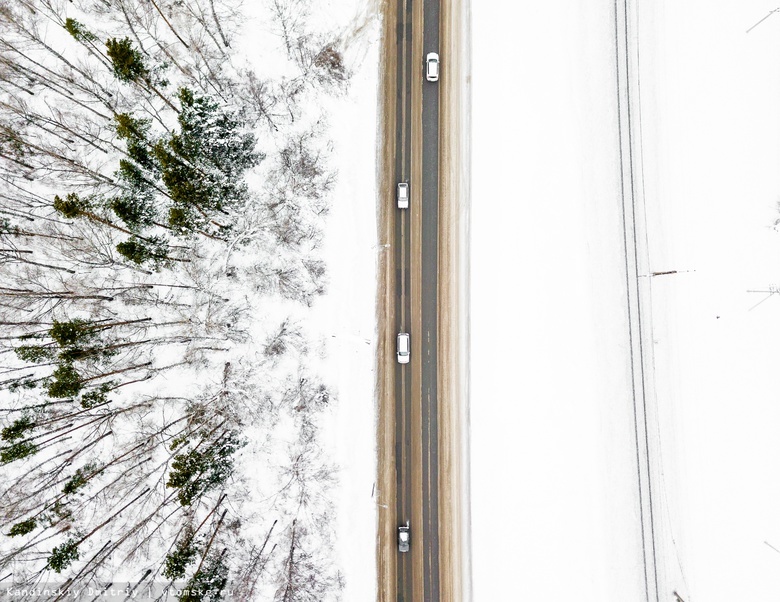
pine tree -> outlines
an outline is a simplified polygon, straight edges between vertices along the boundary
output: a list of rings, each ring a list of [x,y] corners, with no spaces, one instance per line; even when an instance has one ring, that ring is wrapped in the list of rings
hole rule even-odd
[[[86,345],[91,342],[96,338],[95,328],[93,324],[88,321],[80,319],[74,319],[66,322],[61,322],[54,320],[51,328],[49,334],[62,348]]]
[[[71,495],[86,484],[96,468],[92,465],[87,465],[76,470],[76,472],[65,484],[62,491],[63,495]]]
[[[182,594],[179,598],[180,602],[215,602],[224,599],[224,590],[227,584],[229,571],[224,558],[225,550],[219,556],[210,558],[206,562],[193,576],[183,589]]]
[[[119,138],[124,140],[126,144],[128,155],[139,165],[143,168],[152,172],[156,172],[159,168],[150,152],[151,144],[149,140],[150,121],[143,119],[137,119],[126,113],[114,115],[116,133]]]
[[[194,541],[194,534],[191,528],[187,528],[182,537],[177,543],[175,549],[168,554],[165,558],[162,574],[169,579],[175,580],[183,578],[189,565],[193,563],[199,550]]]
[[[10,442],[23,438],[26,432],[33,429],[35,426],[35,421],[30,416],[25,415],[15,421],[9,426],[4,428],[0,433],[0,437],[3,441]]]
[[[112,64],[115,76],[121,81],[128,82],[133,82],[141,78],[146,78],[149,72],[143,61],[142,55],[133,46],[129,38],[120,39],[112,38],[106,41],[107,54]]]
[[[47,392],[50,397],[57,398],[61,398],[76,397],[83,387],[83,383],[79,374],[71,363],[63,362],[58,367],[52,375],[54,379],[47,387]]]
[[[142,55],[133,46],[129,38],[120,39],[112,38],[106,41],[107,54],[110,60],[115,75],[120,81],[136,83],[144,89],[152,91],[172,109],[178,113],[178,109],[152,84],[149,70],[144,63]]]
[[[28,457],[37,453],[38,447],[33,443],[29,441],[21,441],[7,447],[0,449],[0,464],[5,464]]]
[[[55,194],[53,206],[56,211],[67,218],[74,219],[83,215],[89,214],[91,210],[91,204],[88,199],[83,199],[74,193],[69,193],[64,199]]]
[[[26,362],[35,363],[41,363],[53,359],[55,355],[54,349],[40,345],[23,345],[13,349],[18,358]]]
[[[79,558],[78,546],[76,542],[73,538],[69,538],[66,542],[54,548],[47,562],[46,568],[53,570],[57,573],[61,573],[66,568]]]
[[[140,231],[154,224],[154,211],[152,206],[142,197],[121,196],[113,198],[110,202],[110,206],[119,219],[121,219],[128,228],[133,231]]]
[[[102,224],[129,235],[134,233],[121,227],[102,217],[96,214],[94,210],[94,204],[96,199],[93,197],[80,198],[76,193],[68,193],[64,199],[55,194],[53,205],[54,209],[66,218],[73,219],[85,217],[91,220]]]
[[[205,220],[198,214],[188,207],[180,205],[176,205],[169,209],[168,218],[168,224],[175,233],[182,235],[187,235],[200,228],[205,225]]]
[[[92,33],[82,24],[76,20],[71,18],[66,18],[64,27],[73,38],[80,42],[85,43],[94,42],[98,40],[97,36]]]
[[[99,387],[87,392],[82,395],[80,399],[80,405],[85,409],[90,409],[95,406],[105,404],[108,400],[107,393],[111,390],[112,384],[110,383],[104,383]]]
[[[254,135],[244,130],[242,121],[234,114],[221,109],[218,104],[206,97],[196,95],[187,88],[181,88],[178,93],[182,108],[178,118],[180,129],[166,139],[158,141],[154,147],[154,154],[160,165],[162,178],[174,202],[184,207],[192,207],[215,211],[223,211],[243,199],[246,193],[246,186],[242,180],[244,172],[258,163],[262,157],[254,149],[256,142]]]
[[[156,268],[169,259],[167,252],[167,245],[164,238],[154,236],[143,239],[137,237],[133,237],[128,240],[118,244],[116,248],[119,253],[129,260],[139,265],[152,261]]]
[[[15,524],[11,527],[8,533],[9,537],[23,536],[33,531],[37,527],[37,522],[34,517]]]
[[[195,448],[183,453],[177,454],[172,462],[167,487],[179,489],[178,498],[182,506],[189,506],[196,499],[205,493],[221,485],[229,478],[233,471],[233,454],[239,445],[239,441],[233,432],[229,432],[203,451]]]

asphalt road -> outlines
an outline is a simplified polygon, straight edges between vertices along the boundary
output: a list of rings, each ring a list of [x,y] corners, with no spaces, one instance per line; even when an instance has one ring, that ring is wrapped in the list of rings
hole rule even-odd
[[[413,39],[422,33],[413,29],[413,1],[423,2],[423,55],[439,50],[439,0],[398,0],[397,46],[396,135],[395,182],[409,182],[413,201],[420,202],[421,224],[421,254],[412,257],[412,210],[396,210],[395,235],[396,294],[397,298],[396,331],[412,333],[412,363],[396,366],[395,384],[396,398],[395,412],[396,516],[398,525],[411,521],[411,552],[399,555],[397,566],[397,601],[412,602],[420,584],[414,582],[414,564],[421,563],[423,601],[440,600],[439,547],[438,362],[438,310],[439,110],[439,83],[425,81],[423,64],[413,59]],[[422,181],[412,181],[412,121],[421,120],[422,132],[422,167]],[[412,78],[422,78],[422,107],[412,105]],[[411,298],[413,267],[421,271],[420,298]],[[421,437],[421,466],[413,466],[412,437]],[[420,395],[420,431],[413,429],[413,396]],[[413,500],[413,477],[420,473],[422,480],[421,499]],[[412,311],[420,312],[420,330],[413,328]],[[419,369],[421,374],[413,380],[420,385],[419,391],[413,391],[412,371]],[[423,517],[421,525],[412,521],[412,515]],[[419,348],[420,358],[413,357]],[[421,513],[414,511],[421,506]]]
[[[397,49],[397,82],[396,97],[397,117],[395,172],[395,182],[409,182],[411,173],[411,162],[412,52],[412,0],[398,0]],[[406,365],[396,364],[395,441],[396,485],[396,523],[401,526],[412,518],[412,453],[411,449],[412,429],[412,384],[411,363]],[[396,313],[396,332],[411,332],[411,220],[408,209],[395,211],[395,251],[397,308]],[[399,602],[411,602],[413,589],[412,554],[399,554],[397,569],[397,598]],[[413,538],[417,527],[412,525],[411,533]]]
[[[421,309],[422,339],[421,343],[422,433],[423,592],[425,602],[440,600],[439,565],[439,518],[438,395],[438,266],[439,155],[439,83],[424,81],[422,91],[422,206]],[[423,0],[423,55],[432,52],[439,52],[439,0]],[[440,57],[442,67],[439,74],[446,72],[446,57]]]

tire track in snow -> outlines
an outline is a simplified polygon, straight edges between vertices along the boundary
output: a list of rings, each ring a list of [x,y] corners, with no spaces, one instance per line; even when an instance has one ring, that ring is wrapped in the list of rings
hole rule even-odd
[[[649,440],[644,347],[643,343],[642,306],[641,300],[637,216],[637,188],[638,172],[641,168],[641,154],[638,165],[635,159],[635,149],[641,150],[640,126],[639,131],[634,131],[633,122],[639,118],[631,113],[638,100],[639,73],[635,55],[631,53],[632,40],[629,19],[629,0],[615,0],[615,51],[620,173],[623,237],[625,255],[628,326],[632,396],[636,451],[637,481],[645,592],[646,602],[660,602],[659,593],[656,536],[650,451]]]

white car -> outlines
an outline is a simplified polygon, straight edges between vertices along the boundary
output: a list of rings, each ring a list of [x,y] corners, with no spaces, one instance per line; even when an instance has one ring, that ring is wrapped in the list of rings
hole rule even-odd
[[[405,525],[399,526],[398,531],[398,548],[399,552],[405,553],[409,551],[410,547],[410,532],[409,521],[407,521]]]
[[[397,336],[397,361],[401,364],[407,364],[410,360],[410,335],[407,333],[399,333]]]
[[[426,59],[426,79],[429,81],[438,81],[439,77],[439,54],[431,52],[427,54]]]
[[[398,208],[403,209],[407,209],[409,206],[409,184],[402,182],[397,184],[397,204]]]

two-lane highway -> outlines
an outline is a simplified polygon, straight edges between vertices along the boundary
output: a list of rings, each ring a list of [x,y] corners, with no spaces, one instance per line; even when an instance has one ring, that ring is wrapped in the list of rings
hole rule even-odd
[[[439,49],[439,0],[397,0],[394,182],[409,182],[411,193],[410,209],[394,209],[393,215],[395,282],[395,332],[412,333],[412,362],[395,366],[395,452],[396,526],[411,522],[411,550],[407,553],[398,552],[396,567],[396,599],[400,602],[440,600],[439,547],[438,332],[439,308],[438,206],[439,202],[439,83],[425,80],[423,56]]]

